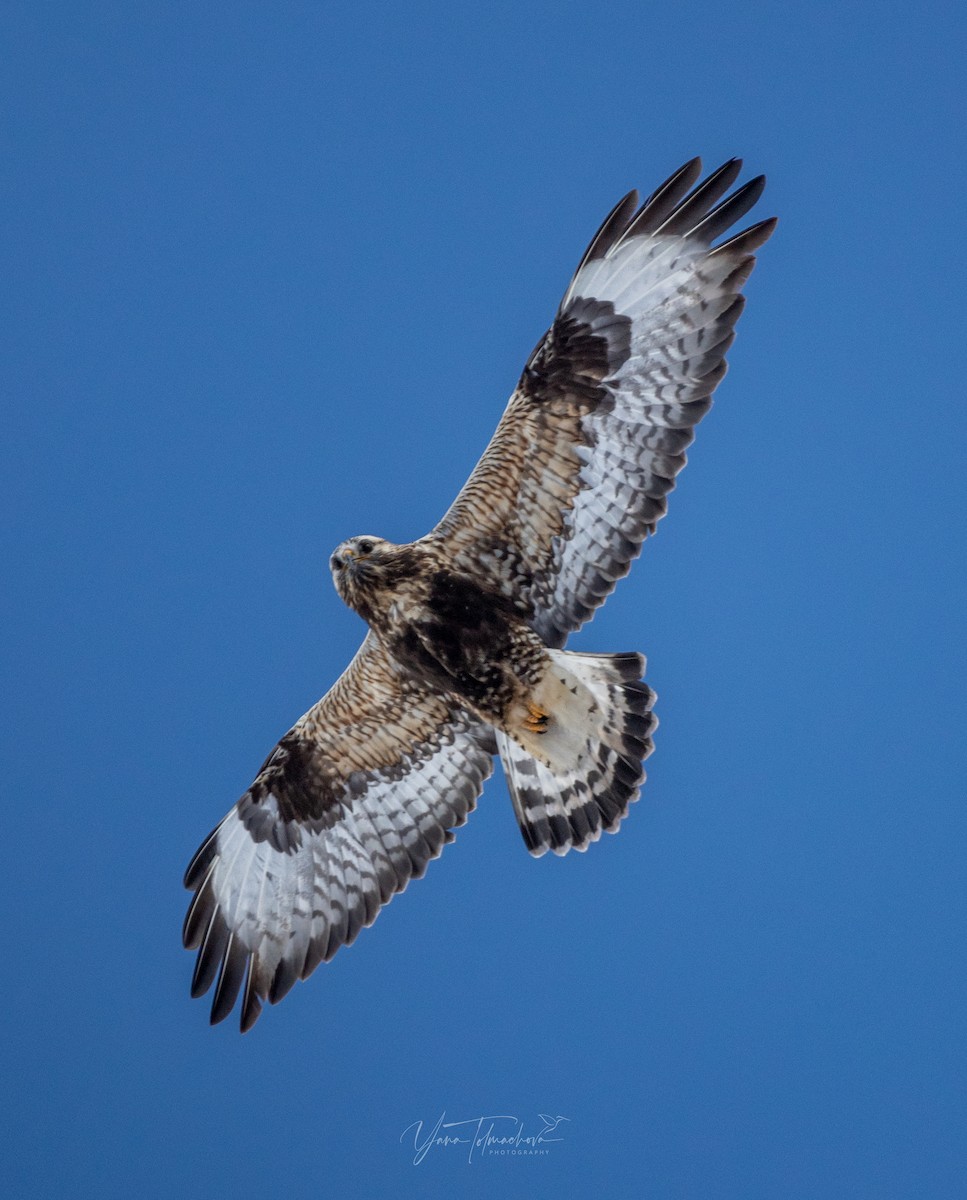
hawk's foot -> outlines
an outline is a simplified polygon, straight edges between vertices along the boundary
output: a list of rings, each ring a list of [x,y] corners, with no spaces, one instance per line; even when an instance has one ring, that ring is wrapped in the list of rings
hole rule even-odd
[[[524,729],[531,733],[542,734],[546,732],[548,726],[549,714],[545,712],[535,704],[527,702],[528,715],[522,722]]]

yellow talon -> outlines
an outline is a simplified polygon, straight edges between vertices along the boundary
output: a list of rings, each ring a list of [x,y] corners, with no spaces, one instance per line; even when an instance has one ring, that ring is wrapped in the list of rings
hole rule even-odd
[[[546,732],[550,715],[533,703],[527,702],[528,716],[524,718],[522,723],[524,728],[529,732],[540,734]]]

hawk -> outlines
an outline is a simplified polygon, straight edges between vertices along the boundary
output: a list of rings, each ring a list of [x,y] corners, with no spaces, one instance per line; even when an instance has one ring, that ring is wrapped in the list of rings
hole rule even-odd
[[[755,253],[777,224],[767,219],[714,244],[754,206],[765,184],[761,175],[730,193],[742,164],[732,159],[700,183],[701,161],[693,158],[639,205],[636,191],[619,201],[587,248],[548,331],[532,353],[485,453],[443,519],[428,535],[402,546],[372,535],[351,537],[336,548],[330,560],[336,591],[370,626],[360,650],[332,688],[278,743],[241,799],[205,841],[187,869],[184,885],[194,893],[183,927],[184,945],[198,951],[191,992],[198,997],[215,984],[211,1023],[225,1019],[241,992],[240,1029],[251,1029],[266,999],[273,1004],[374,920],[382,906],[427,868],[471,812],[499,753],[522,836],[531,855],[583,850],[604,831],[615,832],[640,789],[656,723],[639,653],[581,654],[562,648],[622,578],[661,517],[695,430],[723,376]]]

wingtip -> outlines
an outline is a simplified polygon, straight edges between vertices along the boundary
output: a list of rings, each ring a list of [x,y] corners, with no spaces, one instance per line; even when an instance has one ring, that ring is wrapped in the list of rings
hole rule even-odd
[[[752,255],[770,239],[778,223],[778,217],[773,217],[763,220],[738,233],[710,251],[712,257],[724,254],[739,255]]]
[[[258,1020],[262,1010],[262,1004],[255,985],[257,969],[254,954],[249,959],[243,995],[243,1001],[241,1006],[239,1027],[242,1034],[249,1032]]]
[[[214,852],[215,843],[220,827],[216,826],[208,835],[198,849],[187,866],[183,878],[183,886],[188,890],[195,890],[199,885],[204,874],[211,862]]]
[[[766,178],[765,174],[759,174],[747,183],[743,189],[750,198],[754,196],[753,203],[757,202],[761,196],[765,188],[766,182]]]
[[[703,187],[715,183],[720,180],[727,181],[721,185],[723,190],[731,186],[741,172],[743,164],[743,158],[735,156],[725,162],[709,175],[708,179],[703,182]]]
[[[656,192],[682,181],[687,181],[686,186],[690,188],[695,181],[700,177],[703,169],[703,159],[699,156],[695,156],[688,160],[662,185]]]

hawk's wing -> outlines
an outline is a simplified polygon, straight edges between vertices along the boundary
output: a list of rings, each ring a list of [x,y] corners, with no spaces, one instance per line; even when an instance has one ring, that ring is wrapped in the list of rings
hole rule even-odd
[[[680,169],[639,208],[634,191],[615,207],[585,253],[553,324],[532,354],[487,450],[442,522],[428,536],[444,543],[462,569],[513,596],[547,644],[560,646],[609,594],[663,514],[696,425],[711,405],[711,395],[726,371],[725,358],[743,302],[740,292],[754,265],[753,252],[770,237],[776,221],[762,221],[714,248],[712,243],[746,214],[760,196],[765,180],[757,177],[715,206],[737,178],[742,163],[732,160],[691,190],[702,168],[697,158]]]
[[[184,944],[198,953],[191,994],[202,995],[219,976],[212,1006],[212,1023],[227,1017],[244,983],[241,1023],[244,1032],[256,1021],[265,997],[274,1003],[375,919],[380,907],[426,867],[465,820],[492,769],[493,735],[489,728],[403,677],[371,633],[334,688],[283,737],[244,796],[203,844],[185,873],[185,886],[196,891],[185,920]]]

